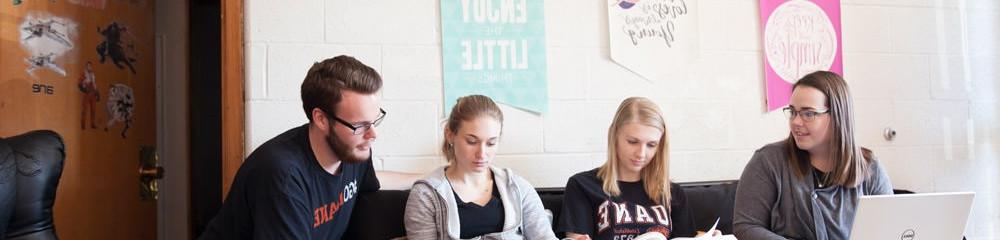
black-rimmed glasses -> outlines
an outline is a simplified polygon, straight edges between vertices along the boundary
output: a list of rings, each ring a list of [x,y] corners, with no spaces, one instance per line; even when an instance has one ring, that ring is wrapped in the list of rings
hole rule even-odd
[[[380,115],[375,120],[371,122],[355,123],[351,123],[338,117],[328,114],[326,114],[336,121],[342,124],[352,130],[352,135],[359,135],[366,132],[371,128],[376,127],[380,124],[387,114],[385,110],[380,108]]]

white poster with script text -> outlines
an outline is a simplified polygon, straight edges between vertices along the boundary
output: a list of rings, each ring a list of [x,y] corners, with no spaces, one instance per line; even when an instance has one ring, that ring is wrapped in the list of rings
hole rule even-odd
[[[661,79],[680,69],[684,69],[698,54],[698,40],[696,8],[696,0],[608,0],[609,38],[611,57],[617,63],[648,80]]]

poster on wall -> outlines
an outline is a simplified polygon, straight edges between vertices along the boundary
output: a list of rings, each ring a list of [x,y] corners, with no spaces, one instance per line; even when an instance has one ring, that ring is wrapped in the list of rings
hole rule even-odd
[[[697,1],[693,0],[608,0],[608,28],[611,59],[624,67],[648,80],[657,79],[662,79],[674,72],[686,68],[688,62],[697,57],[698,47],[697,17],[694,15]]]
[[[544,2],[540,0],[441,0],[443,86],[444,90],[444,113],[449,112],[458,97],[473,94],[488,95],[496,101],[529,111],[544,114],[547,110],[547,78],[544,14]]]
[[[767,110],[771,111],[787,105],[791,94],[791,87],[793,83],[806,74],[819,70],[824,70],[843,74],[842,67],[842,48],[841,35],[840,0],[761,0],[760,4],[764,59]]]

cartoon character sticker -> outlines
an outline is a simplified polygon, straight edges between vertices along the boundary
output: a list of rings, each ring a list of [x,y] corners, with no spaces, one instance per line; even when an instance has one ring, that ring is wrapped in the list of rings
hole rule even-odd
[[[22,41],[27,41],[36,38],[49,38],[69,48],[73,48],[73,44],[69,40],[67,36],[60,27],[66,24],[52,19],[48,19],[46,20],[28,20],[27,25],[21,29],[25,31],[29,34]]]
[[[49,52],[51,53],[32,56],[25,59],[28,64],[28,68],[26,70],[31,76],[35,77],[34,71],[41,68],[48,69],[62,76],[66,76],[65,70],[54,62],[53,57],[56,54],[53,52]]]
[[[133,110],[135,102],[134,103],[133,89],[127,85],[121,84],[112,84],[109,88],[106,103],[106,107],[108,120],[104,130],[107,131],[117,123],[120,122],[124,123],[124,127],[119,134],[126,139],[126,134],[132,123]]]
[[[136,38],[129,32],[129,28],[116,22],[112,22],[102,30],[99,26],[97,30],[105,40],[97,45],[96,49],[100,57],[100,63],[104,63],[106,58],[110,57],[113,63],[120,69],[124,69],[123,64],[129,68],[133,74],[137,73],[132,63],[136,62],[136,53],[134,39]]]
[[[76,34],[76,23],[71,20],[55,16],[51,16],[47,13],[41,12],[34,12],[27,15],[19,27],[21,35],[20,40],[22,48],[26,51],[29,57],[25,58],[26,65],[26,72],[33,77],[37,78],[35,71],[41,69],[47,69],[62,76],[66,76],[66,72],[56,61],[65,53],[74,48],[73,39]]]
[[[89,112],[90,128],[97,129],[95,117],[96,119],[96,104],[100,99],[100,94],[96,82],[96,78],[92,68],[92,64],[89,60],[85,66],[84,72],[79,79],[78,85],[79,89],[83,94],[81,101],[81,118],[80,123],[81,129],[86,129],[87,117]]]

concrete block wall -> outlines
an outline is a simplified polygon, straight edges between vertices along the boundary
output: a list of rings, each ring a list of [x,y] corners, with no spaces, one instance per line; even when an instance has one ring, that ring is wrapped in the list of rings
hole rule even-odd
[[[685,69],[669,79],[644,79],[609,60],[605,1],[548,0],[545,7],[550,112],[542,116],[503,105],[506,121],[496,165],[512,168],[539,187],[562,187],[570,175],[598,166],[605,160],[606,131],[618,103],[627,96],[646,96],[659,103],[667,118],[671,144],[671,175],[676,182],[737,179],[755,149],[787,136],[787,122],[780,112],[765,113],[758,0],[700,0],[691,15],[698,23],[698,36],[700,51]],[[857,137],[863,145],[874,150],[888,170],[895,187],[921,192],[974,191],[978,194],[966,233],[972,239],[1000,239],[1000,103],[1000,0],[842,0],[844,71],[855,98]],[[380,72],[386,82],[382,95],[387,115],[375,148],[377,169],[425,172],[445,163],[438,152],[443,117],[439,3],[432,0],[384,0],[380,1],[308,0],[292,2],[252,0],[247,3],[247,152],[273,136],[306,122],[297,91],[308,67],[315,61],[341,54],[353,55]],[[899,133],[894,141],[884,140],[881,132],[889,126]]]

